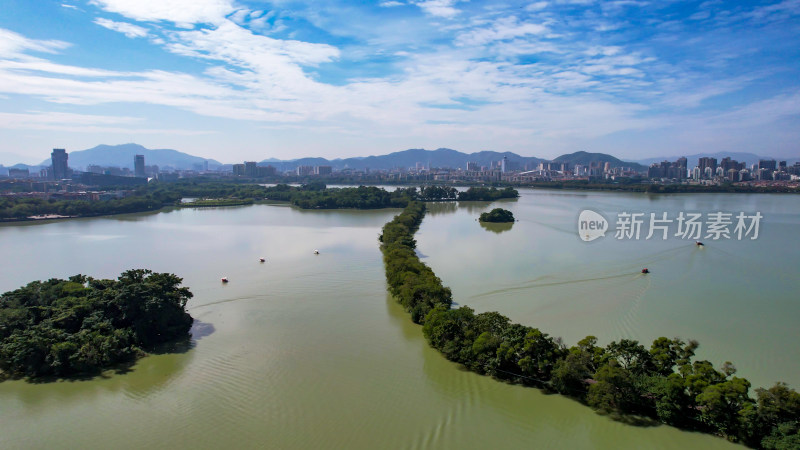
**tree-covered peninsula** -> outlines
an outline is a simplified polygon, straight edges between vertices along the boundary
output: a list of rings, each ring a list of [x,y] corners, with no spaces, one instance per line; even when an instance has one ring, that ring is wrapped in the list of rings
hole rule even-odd
[[[489,212],[485,212],[480,214],[479,219],[480,222],[499,223],[510,223],[515,221],[514,217],[512,212],[501,208],[495,208]]]
[[[380,240],[389,291],[411,316],[413,322],[424,325],[422,331],[429,344],[449,359],[473,371],[503,380],[553,391],[575,398],[599,411],[623,418],[665,423],[680,428],[716,434],[729,440],[757,448],[778,449],[800,448],[800,394],[781,382],[768,389],[755,389],[755,398],[750,396],[750,381],[736,376],[736,370],[730,362],[717,369],[708,361],[694,359],[698,342],[659,337],[648,348],[634,340],[622,339],[601,347],[594,336],[588,336],[570,348],[537,328],[511,323],[510,319],[496,312],[476,313],[466,305],[453,310],[451,291],[416,255],[414,235],[425,213],[425,203],[413,202],[384,227]]]
[[[87,374],[95,374],[116,364],[134,360],[158,344],[187,336],[194,319],[185,310],[186,302],[193,296],[187,287],[180,287],[182,279],[174,274],[153,272],[149,270],[137,269],[124,272],[116,280],[96,279],[81,275],[72,276],[68,280],[58,279],[32,282],[25,286],[0,295],[0,370],[4,377],[25,377],[32,378],[48,376],[65,377]]]

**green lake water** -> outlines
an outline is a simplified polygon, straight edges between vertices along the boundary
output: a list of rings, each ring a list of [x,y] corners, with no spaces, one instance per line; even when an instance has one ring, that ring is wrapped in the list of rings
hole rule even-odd
[[[179,274],[195,295],[187,307],[196,319],[191,346],[142,359],[127,372],[86,380],[37,384],[20,381],[0,382],[0,448],[634,448],[734,448],[721,439],[666,427],[635,427],[612,421],[571,400],[466,372],[427,346],[418,327],[387,295],[377,238],[381,226],[400,210],[358,211],[301,211],[285,206],[257,205],[241,207],[172,210],[167,212],[0,227],[0,247],[3,251],[0,290],[8,291],[32,280],[81,274],[113,278],[125,269],[142,267]],[[473,219],[496,204],[433,205],[417,236],[422,257],[453,290],[456,301],[479,310],[498,310],[514,320],[538,327],[570,344],[586,334],[595,334],[603,343],[623,336],[645,340],[662,335],[700,339],[702,356],[719,364],[729,358],[758,386],[780,379],[798,385],[797,246],[792,236],[800,224],[797,196],[734,196],[648,197],[641,195],[526,191],[518,201],[500,203],[521,220],[500,234],[483,228]],[[581,242],[576,234],[578,212],[588,206],[610,217],[620,208],[654,211],[700,210],[716,207],[726,210],[761,211],[764,216],[759,240],[710,243],[701,251],[681,240],[618,242],[610,235],[592,243]],[[636,273],[643,263],[653,270],[647,278]]]

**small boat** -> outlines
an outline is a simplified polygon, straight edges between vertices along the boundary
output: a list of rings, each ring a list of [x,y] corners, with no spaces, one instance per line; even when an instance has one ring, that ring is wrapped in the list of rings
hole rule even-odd
[[[318,255],[319,253],[319,251],[315,249],[314,252],[314,254]]]
[[[705,246],[704,245],[702,242],[698,241],[696,241],[696,246],[701,247]]]
[[[228,281],[229,281],[227,277],[222,277],[221,279],[222,283],[228,283]]]
[[[260,259],[259,257],[259,261],[262,263],[265,262],[266,258],[262,257]]]
[[[641,271],[642,274],[646,274],[650,273],[649,269],[645,268],[644,267]]]

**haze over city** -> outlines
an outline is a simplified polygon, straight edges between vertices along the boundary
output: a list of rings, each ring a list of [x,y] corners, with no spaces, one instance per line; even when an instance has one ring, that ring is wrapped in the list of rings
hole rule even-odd
[[[408,148],[452,148],[467,152],[494,150],[548,158],[579,150],[610,153],[628,160],[705,152],[750,152],[784,159],[800,155],[800,51],[798,47],[800,4],[797,0],[750,2],[674,2],[565,0],[503,3],[449,0],[385,1],[362,6],[340,1],[325,2],[202,0],[107,0],[48,2],[1,0],[0,37],[0,152],[26,163],[40,163],[54,147],[81,150],[103,143],[137,142],[151,148],[173,148],[203,157],[232,161],[315,156],[330,158],[383,154]]]

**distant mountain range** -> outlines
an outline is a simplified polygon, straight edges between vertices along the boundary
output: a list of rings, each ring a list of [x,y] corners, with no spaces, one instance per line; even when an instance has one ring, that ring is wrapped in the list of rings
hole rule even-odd
[[[427,168],[466,168],[467,162],[473,162],[481,166],[490,166],[506,157],[513,167],[519,168],[530,167],[549,160],[536,157],[528,157],[509,152],[482,151],[469,154],[446,148],[441,148],[436,150],[410,149],[377,156],[359,157],[329,160],[324,158],[304,158],[289,160],[282,160],[271,158],[260,161],[258,165],[272,165],[280,171],[289,171],[303,165],[314,166],[329,165],[338,170],[347,168],[354,169],[389,169],[414,167],[418,163]],[[194,169],[208,161],[209,170],[216,170],[231,165],[170,149],[148,149],[136,143],[117,145],[99,145],[91,149],[69,152],[69,166],[75,169],[84,170],[91,165],[133,168],[134,155],[140,154],[145,156],[145,165],[157,165],[162,169],[171,167],[180,170]],[[677,156],[644,159],[633,162],[623,161],[609,154],[580,151],[574,153],[562,155],[552,161],[586,165],[594,161],[609,162],[612,167],[629,167],[638,171],[645,171],[651,163],[667,160],[672,161],[677,160]],[[727,155],[738,161],[743,161],[750,165],[765,157],[750,153],[720,152],[719,153],[686,155],[689,167],[695,167],[701,156],[715,157],[720,160]],[[28,168],[33,171],[38,171],[40,166],[17,164],[13,168]],[[0,165],[0,174],[6,174],[8,168]],[[50,159],[41,162],[42,167],[50,166]],[[798,159],[791,159],[788,164],[792,164]]]
[[[84,170],[90,165],[109,166],[133,169],[134,154],[144,155],[146,165],[157,165],[161,168],[170,167],[177,169],[192,169],[198,164],[202,166],[204,162],[208,161],[209,169],[216,169],[223,164],[213,159],[208,159],[191,155],[171,149],[148,149],[138,144],[130,143],[119,145],[99,145],[90,149],[79,151],[70,151],[68,162],[70,167],[75,169]],[[48,158],[40,164],[48,167],[52,163]]]
[[[389,169],[414,167],[418,162],[426,168],[466,168],[467,162],[474,162],[481,166],[490,166],[494,162],[500,161],[503,157],[507,157],[509,162],[517,165],[521,168],[528,164],[536,164],[546,160],[534,157],[525,157],[509,152],[503,152],[485,151],[468,154],[451,149],[441,148],[436,150],[412,149],[390,153],[386,155],[327,160],[323,158],[304,158],[293,160],[278,160],[271,158],[258,163],[262,165],[268,164],[274,166],[280,171],[292,170],[299,166],[308,165],[308,166],[329,165],[338,170],[347,168],[354,169]]]
[[[627,167],[639,172],[647,170],[647,166],[642,165],[635,162],[627,162],[610,155],[602,153],[591,153],[583,151],[579,151],[569,154],[561,155],[552,161],[557,162],[570,163],[573,167],[576,165],[588,165],[592,162],[608,162],[612,168],[621,167]]]

